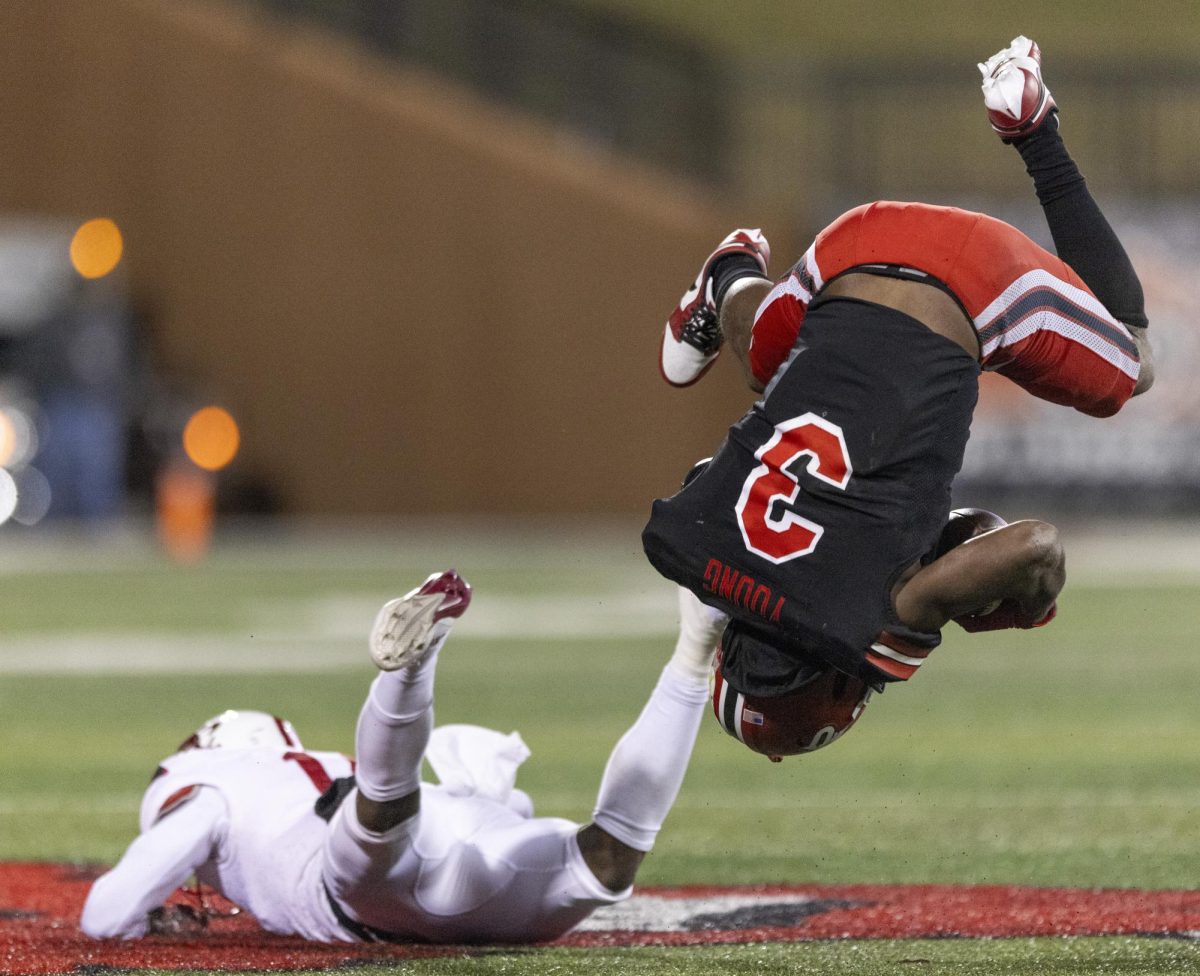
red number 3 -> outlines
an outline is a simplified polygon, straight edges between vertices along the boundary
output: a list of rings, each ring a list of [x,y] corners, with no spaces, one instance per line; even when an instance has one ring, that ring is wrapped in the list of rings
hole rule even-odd
[[[853,471],[842,428],[810,412],[777,425],[773,435],[755,454],[759,464],[746,479],[735,511],[746,549],[774,563],[779,564],[813,552],[823,533],[823,527],[789,510],[787,506],[794,502],[800,490],[798,478],[790,469],[803,454],[809,457],[805,470],[814,477],[844,491]],[[771,514],[778,502],[782,510],[776,515]]]

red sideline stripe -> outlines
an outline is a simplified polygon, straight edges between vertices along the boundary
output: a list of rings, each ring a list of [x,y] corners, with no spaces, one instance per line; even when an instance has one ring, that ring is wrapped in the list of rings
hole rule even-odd
[[[984,885],[810,885],[792,886],[642,888],[634,895],[665,900],[736,896],[769,906],[797,896],[824,901],[825,907],[781,925],[779,910],[768,910],[757,923],[753,911],[735,913],[724,927],[666,931],[601,930],[571,933],[554,944],[571,947],[704,944],[849,939],[1111,935],[1149,935],[1194,939],[1200,930],[1200,891],[1091,890]],[[160,936],[132,942],[88,940],[78,929],[78,918],[88,889],[100,870],[42,862],[0,864],[0,973],[78,973],[81,966],[150,969],[294,970],[331,968],[371,960],[400,960],[491,951],[450,946],[361,944],[322,945],[263,932],[249,914],[213,918],[204,936],[186,940]],[[210,892],[205,899],[223,915],[231,906]],[[699,903],[693,911],[711,920],[711,907]],[[171,899],[195,905],[195,899],[178,894]]]

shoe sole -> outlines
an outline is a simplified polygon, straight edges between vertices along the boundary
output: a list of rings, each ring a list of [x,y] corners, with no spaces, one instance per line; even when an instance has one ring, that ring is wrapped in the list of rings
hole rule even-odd
[[[455,619],[463,613],[469,603],[469,590],[448,592],[441,588],[433,588],[431,592],[421,592],[436,586],[449,574],[433,575],[419,588],[384,605],[376,616],[369,640],[370,657],[378,669],[392,671],[419,664],[444,642]]]

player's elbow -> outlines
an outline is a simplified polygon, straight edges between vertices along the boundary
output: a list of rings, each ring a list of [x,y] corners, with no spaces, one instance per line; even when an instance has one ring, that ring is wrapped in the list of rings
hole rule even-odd
[[[126,938],[135,938],[144,934],[144,930],[133,924],[128,916],[128,905],[125,899],[115,898],[104,883],[107,878],[101,877],[93,886],[84,905],[80,919],[80,928],[84,934],[93,939]]]
[[[80,929],[84,934],[93,939],[102,939],[118,937],[120,933],[115,916],[107,910],[107,906],[99,906],[96,899],[89,899],[85,905],[80,918]]]

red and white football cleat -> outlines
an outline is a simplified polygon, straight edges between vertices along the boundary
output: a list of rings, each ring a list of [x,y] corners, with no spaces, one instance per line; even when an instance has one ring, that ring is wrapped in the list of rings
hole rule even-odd
[[[770,256],[770,245],[759,229],[739,229],[729,234],[706,260],[698,276],[670,315],[665,328],[660,355],[660,370],[664,379],[673,386],[684,387],[696,382],[714,362],[719,354],[723,338],[720,330],[711,275],[714,264],[721,258],[733,254],[745,254],[755,259],[765,277]]]
[[[1041,54],[1037,44],[1024,36],[1018,36],[1005,48],[978,66],[983,77],[982,88],[989,121],[1002,140],[1007,143],[1028,135],[1038,128],[1056,108],[1056,104],[1041,76]]]
[[[453,570],[432,575],[420,586],[402,597],[391,600],[382,607],[375,620],[369,640],[370,655],[376,666],[382,671],[392,671],[419,664],[442,646],[455,620],[464,614],[470,603],[472,588]]]

